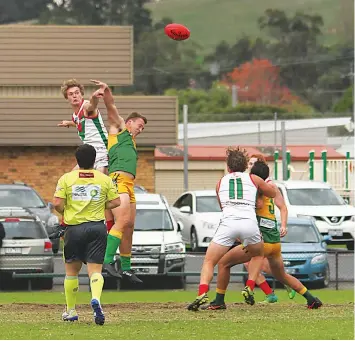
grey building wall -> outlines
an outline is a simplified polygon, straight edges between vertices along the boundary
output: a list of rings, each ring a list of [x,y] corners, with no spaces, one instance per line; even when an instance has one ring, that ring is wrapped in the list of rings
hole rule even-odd
[[[275,132],[261,132],[263,133],[241,134],[222,136],[216,136],[201,138],[189,138],[189,145],[227,145],[232,144],[255,145],[273,145],[275,140]],[[327,144],[327,128],[314,128],[310,129],[286,131],[286,138],[287,144],[293,145],[316,144]],[[276,135],[276,144],[281,144],[281,133],[279,130]],[[179,140],[179,144],[183,144],[183,140]]]

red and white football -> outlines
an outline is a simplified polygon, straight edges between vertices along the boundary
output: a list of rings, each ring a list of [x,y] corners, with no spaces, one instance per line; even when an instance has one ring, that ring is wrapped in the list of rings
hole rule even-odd
[[[165,34],[169,37],[174,40],[185,40],[189,38],[190,36],[190,32],[186,26],[180,24],[172,23],[173,24],[168,24],[165,28]]]

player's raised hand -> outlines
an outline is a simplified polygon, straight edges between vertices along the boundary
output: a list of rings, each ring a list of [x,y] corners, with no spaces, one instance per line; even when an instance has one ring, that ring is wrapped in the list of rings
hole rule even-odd
[[[104,89],[108,88],[108,85],[105,83],[98,80],[95,80],[91,79],[90,81],[101,88],[101,89],[106,90]]]
[[[68,121],[64,120],[58,124],[56,125],[59,127],[65,127],[69,128],[71,121]]]
[[[104,91],[106,91],[102,88],[99,88],[99,89],[95,91],[92,95],[94,97],[99,98],[103,98],[104,96]]]

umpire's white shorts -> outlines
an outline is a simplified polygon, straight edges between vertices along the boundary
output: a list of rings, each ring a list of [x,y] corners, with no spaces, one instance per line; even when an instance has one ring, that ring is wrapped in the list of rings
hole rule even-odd
[[[240,240],[244,246],[256,244],[262,241],[262,237],[256,220],[248,219],[222,219],[220,223],[212,240],[215,243],[224,246],[230,247],[236,242],[236,238]]]

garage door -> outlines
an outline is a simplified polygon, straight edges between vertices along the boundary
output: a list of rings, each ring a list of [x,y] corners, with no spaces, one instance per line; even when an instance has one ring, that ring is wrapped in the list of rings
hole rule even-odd
[[[167,199],[171,205],[184,190],[184,178],[183,171],[175,170],[157,170],[155,173],[155,187],[156,193],[160,193],[164,195]],[[191,170],[188,175],[189,185],[189,190],[194,190],[215,189],[216,185],[218,181],[225,173],[221,170]]]

